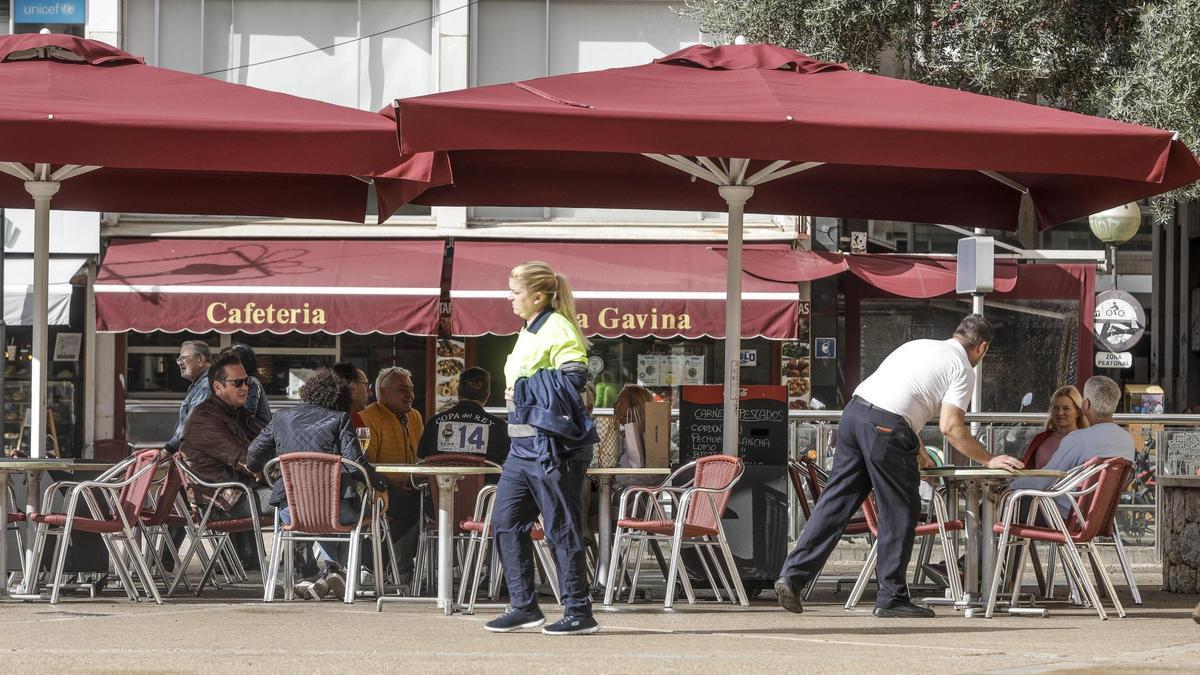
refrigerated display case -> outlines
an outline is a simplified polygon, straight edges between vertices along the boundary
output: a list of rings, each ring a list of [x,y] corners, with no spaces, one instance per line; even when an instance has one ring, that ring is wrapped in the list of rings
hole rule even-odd
[[[47,424],[47,448],[54,450],[60,456],[74,456],[74,441],[76,433],[76,386],[73,380],[55,378],[47,382],[47,403],[53,424]],[[28,454],[30,445],[28,412],[31,398],[32,383],[28,380],[17,380],[7,379],[4,384],[4,448],[6,456],[16,449]]]

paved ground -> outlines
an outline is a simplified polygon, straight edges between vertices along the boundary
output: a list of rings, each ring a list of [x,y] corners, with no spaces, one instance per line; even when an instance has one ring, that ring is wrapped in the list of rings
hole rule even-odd
[[[348,606],[330,601],[263,604],[254,600],[250,590],[217,597],[171,599],[166,606],[128,602],[109,592],[103,598],[69,597],[58,606],[0,601],[0,663],[7,672],[89,671],[224,672],[270,669],[279,672],[416,670],[420,671],[563,671],[568,668],[599,672],[868,671],[978,672],[1003,670],[1110,671],[1198,671],[1200,662],[1200,626],[1190,618],[1198,597],[1147,592],[1145,607],[1131,608],[1129,617],[1101,622],[1092,611],[1050,604],[1051,618],[967,619],[943,607],[933,620],[881,620],[869,615],[869,600],[860,611],[845,612],[830,591],[818,592],[802,616],[787,614],[766,599],[745,610],[707,604],[663,614],[660,606],[643,604],[597,615],[604,629],[595,637],[553,638],[535,633],[492,635],[481,629],[494,610],[475,616],[444,617],[429,604],[390,604],[379,614],[371,601]]]

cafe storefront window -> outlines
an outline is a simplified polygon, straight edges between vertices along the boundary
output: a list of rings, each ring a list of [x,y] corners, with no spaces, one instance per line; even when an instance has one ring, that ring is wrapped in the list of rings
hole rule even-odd
[[[384,366],[400,365],[413,371],[418,390],[417,409],[422,410],[426,398],[423,383],[430,338],[436,331],[444,243],[438,240],[287,240],[127,239],[110,241],[95,286],[97,331],[123,333],[126,358],[124,399],[127,439],[135,443],[162,443],[174,429],[180,400],[190,383],[184,380],[175,361],[184,340],[203,340],[214,353],[240,342],[256,352],[259,377],[274,408],[295,405],[300,386],[318,369],[346,359],[373,376]]]
[[[715,384],[723,382],[724,340],[709,338],[688,339],[672,338],[612,338],[592,337],[589,353],[588,367],[596,388],[596,407],[609,408],[624,385],[631,384],[645,386],[659,400],[671,402],[673,407],[678,407],[679,386],[690,384]],[[746,385],[779,384],[781,380],[777,365],[782,341],[759,338],[742,340],[743,363],[740,380]],[[474,341],[475,364],[492,373],[492,388],[488,406],[503,407],[504,386],[503,365],[517,336],[488,336],[481,337]]]
[[[491,406],[503,407],[503,366],[522,324],[505,296],[509,269],[530,258],[544,261],[571,280],[579,327],[591,342],[588,367],[597,389],[596,406],[609,408],[623,386],[634,383],[647,387],[656,398],[678,405],[679,386],[691,384],[717,384],[724,381],[725,282],[726,258],[717,248],[701,243],[488,242],[456,241],[450,293],[453,334],[469,338],[466,352],[493,375]],[[800,302],[807,285],[774,282],[743,273],[742,324],[741,381],[747,384],[781,384],[785,376],[805,382],[794,386],[797,402],[808,395],[807,347],[790,346],[791,370],[783,368],[781,358],[795,337],[807,341],[807,302]],[[790,250],[786,244],[772,244],[773,249]]]
[[[338,336],[324,335],[220,334],[213,332],[203,334],[185,333],[176,334],[158,332],[148,334],[130,333],[127,337],[127,388],[130,396],[162,397],[177,398],[191,384],[182,377],[175,361],[183,341],[202,340],[215,353],[237,343],[249,345],[255,352],[258,362],[257,376],[271,398],[298,398],[298,388],[315,369],[334,364],[338,353]]]

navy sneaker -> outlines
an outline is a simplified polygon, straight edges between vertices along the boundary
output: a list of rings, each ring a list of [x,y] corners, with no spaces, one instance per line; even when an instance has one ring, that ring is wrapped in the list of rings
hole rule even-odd
[[[599,631],[599,626],[592,616],[565,616],[556,622],[543,628],[541,633],[549,635],[582,635],[593,634]]]
[[[781,607],[790,612],[798,614],[803,613],[803,608],[800,589],[795,588],[786,578],[780,578],[775,582],[774,587],[778,602]]]
[[[510,607],[506,613],[499,617],[488,622],[484,626],[487,631],[503,633],[542,626],[545,622],[544,616],[539,609],[527,610],[521,610]]]

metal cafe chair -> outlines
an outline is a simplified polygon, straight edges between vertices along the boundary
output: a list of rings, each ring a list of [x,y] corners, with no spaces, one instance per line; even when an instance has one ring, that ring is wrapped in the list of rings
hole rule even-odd
[[[1139,587],[1123,543],[1116,512],[1110,527],[1107,531],[1103,531],[1097,536],[1108,538],[1112,541],[1123,576],[1129,589],[1133,603],[1140,607],[1143,603]],[[1034,568],[1042,584],[1043,598],[1049,600],[1055,599],[1055,574],[1057,558],[1055,546],[1050,545],[1045,575],[1041,574],[1040,564],[1033,543],[1029,543],[1029,549]],[[1072,603],[1079,604],[1080,597],[1077,588],[1070,586]]]
[[[44,493],[40,512],[31,515],[31,520],[38,524],[31,569],[39,570],[47,537],[57,536],[54,552],[54,563],[51,573],[51,604],[58,604],[70,535],[73,529],[100,535],[130,600],[140,600],[128,560],[147,594],[161,605],[162,600],[139,542],[141,524],[140,517],[156,472],[165,456],[159,449],[143,451],[108,471],[96,480],[54,483]],[[65,507],[62,512],[51,512],[54,495],[64,491]],[[78,512],[81,502],[90,513],[87,517]],[[33,593],[36,580],[28,587]]]
[[[204,507],[194,502],[183,509],[192,539],[189,549],[169,590],[169,595],[173,593],[194,555],[199,555],[204,566],[194,594],[199,595],[210,581],[215,581],[214,575],[218,567],[240,577],[245,580],[247,577],[229,535],[240,532],[249,532],[253,534],[263,578],[264,592],[268,590],[266,583],[267,558],[263,541],[263,531],[273,527],[275,518],[261,513],[257,494],[252,487],[236,481],[212,483],[202,480],[182,458],[176,464],[182,490],[178,496],[181,500],[183,490],[195,495],[199,490],[214,492],[218,490],[233,489],[243,493],[242,498],[247,501],[252,516],[236,518],[221,517],[221,511],[215,511],[216,500],[208,499]],[[228,580],[232,574],[226,571],[225,575]]]
[[[796,459],[790,459],[788,463],[788,474],[806,522],[810,519],[811,513],[824,489],[828,479],[828,474],[811,456],[803,455]],[[865,517],[855,516],[849,521],[842,536],[872,534]],[[820,570],[805,591],[804,599],[808,600],[821,577]],[[841,583],[854,580],[838,578],[834,589],[840,591]]]
[[[277,465],[284,486],[291,523],[283,525],[278,508],[274,520],[274,539],[267,569],[268,578],[264,583],[264,602],[273,602],[280,564],[284,567],[284,600],[293,600],[293,561],[286,544],[293,542],[344,542],[349,544],[346,585],[343,601],[351,605],[356,597],[361,570],[361,544],[369,537],[373,542],[374,570],[382,570],[381,521],[381,499],[373,499],[369,488],[362,491],[358,520],[353,525],[342,525],[339,520],[343,467],[356,471],[364,477],[368,475],[362,465],[334,454],[314,452],[284,453],[267,463],[263,470],[264,475],[271,475],[271,469]],[[383,596],[383,574],[375,574],[375,597]]]
[[[635,594],[646,542],[662,541],[671,542],[669,571],[666,578],[665,609],[671,609],[674,601],[676,579],[680,578],[689,604],[694,604],[695,596],[686,571],[680,576],[680,555],[684,544],[698,549],[699,558],[718,600],[723,599],[717,584],[718,577],[733,601],[748,607],[749,602],[724,532],[721,520],[732,488],[742,476],[744,467],[741,459],[724,455],[708,455],[678,469],[657,487],[629,487],[622,493],[615,532],[604,603],[608,607],[619,593],[617,585],[624,577],[630,559],[634,559],[634,571],[629,590],[630,602]],[[679,487],[672,485],[676,476],[693,470],[695,476],[689,484]],[[668,518],[659,501],[669,497],[674,516]],[[723,556],[724,567],[714,549],[718,549]],[[710,558],[715,568],[709,567]]]
[[[1080,549],[1087,552],[1098,579],[1103,585],[1119,616],[1123,618],[1125,613],[1094,540],[1109,528],[1132,464],[1123,458],[1094,458],[1046,490],[1016,490],[1003,495],[1003,517],[993,528],[1000,537],[996,560],[1007,560],[1008,549],[1014,539],[1049,542],[1058,549],[1068,576],[1074,585],[1081,589],[1102,620],[1108,618],[1095,586],[1089,578]],[[989,618],[994,614],[1005,565],[997,565],[991,584],[985,616]],[[1024,563],[1024,548],[1018,556],[1010,589],[1015,599],[1019,593]],[[1071,498],[1071,511],[1068,518],[1063,518],[1054,499],[1062,496]],[[1032,502],[1026,522],[1019,524],[1020,500],[1030,498]],[[1042,512],[1049,525],[1036,525],[1038,512]]]
[[[933,509],[933,522],[919,523],[915,528],[915,535],[920,538],[936,537],[941,545],[943,558],[946,563],[948,584],[953,598],[958,599],[962,597],[962,588],[961,579],[957,571],[957,558],[949,532],[965,530],[965,523],[961,520],[949,520],[944,497],[936,490],[930,501]],[[852,609],[857,606],[868,582],[876,568],[878,552],[878,540],[876,539],[845,605],[845,609]],[[864,502],[863,510],[867,524],[872,534],[877,536],[878,516],[873,492]]]
[[[15,532],[18,551],[24,551],[24,525],[26,521],[26,514],[17,505],[14,491],[11,483],[5,486],[7,494],[2,497],[8,500],[8,511],[7,520],[4,524],[5,534],[0,534],[0,536],[7,536],[7,531]],[[23,579],[28,578],[28,572],[24,555],[20,555],[20,573]],[[9,579],[3,581],[10,586],[18,572],[14,571],[9,574]]]
[[[418,520],[419,533],[411,592],[414,596],[419,595],[426,583],[434,576],[436,547],[438,533],[436,524],[425,512],[426,499],[422,494],[420,516]],[[454,514],[469,513],[477,506],[480,493],[485,489],[485,475],[466,475],[457,481],[454,494]],[[460,453],[433,454],[419,463],[427,466],[474,467],[490,466],[500,468],[497,464],[479,455]],[[457,542],[469,542],[475,533],[463,526],[469,521],[463,520],[456,524],[453,536]],[[428,492],[435,514],[439,506],[440,494],[436,488],[430,488]],[[412,482],[420,487],[427,487],[428,483],[423,481],[418,485],[421,474],[413,474]],[[462,567],[464,580],[467,566],[464,562]]]
[[[479,492],[472,517],[462,521],[459,527],[469,533],[462,571],[457,603],[465,607],[464,614],[473,614],[483,574],[483,562],[491,553],[492,586],[490,596],[496,598],[498,582],[502,575],[502,569],[495,548],[489,549],[494,543],[494,533],[492,527],[492,515],[496,486],[487,484]],[[561,603],[561,597],[558,585],[557,569],[545,538],[544,527],[539,519],[530,533],[536,556],[542,567],[546,581],[550,584],[557,601]],[[468,587],[470,591],[469,602],[465,602]]]

